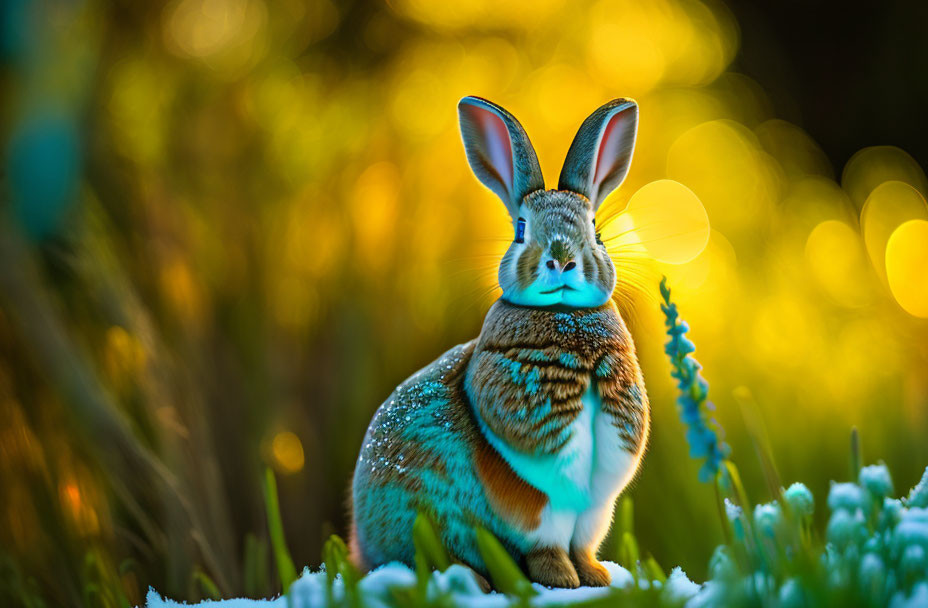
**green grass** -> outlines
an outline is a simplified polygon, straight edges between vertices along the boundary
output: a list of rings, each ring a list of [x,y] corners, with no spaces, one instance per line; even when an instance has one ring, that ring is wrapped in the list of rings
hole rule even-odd
[[[269,468],[265,472],[264,495],[266,512],[269,532],[278,575],[282,588],[285,593],[296,579],[297,575],[293,560],[286,545],[282,519],[280,513],[276,480],[273,473]]]

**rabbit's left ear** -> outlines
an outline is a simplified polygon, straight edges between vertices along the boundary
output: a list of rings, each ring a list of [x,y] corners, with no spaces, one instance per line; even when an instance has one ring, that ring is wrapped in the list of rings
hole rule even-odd
[[[620,185],[628,172],[633,153],[637,131],[638,117],[638,106],[633,100],[620,98],[603,105],[584,121],[570,147],[559,179],[559,190],[568,190],[584,195],[590,200],[595,211],[610,192]]]
[[[520,123],[504,109],[482,98],[468,96],[461,100],[458,105],[461,133],[468,161],[477,178],[502,199],[515,223],[519,215],[519,208],[525,195],[545,187],[536,153]]]

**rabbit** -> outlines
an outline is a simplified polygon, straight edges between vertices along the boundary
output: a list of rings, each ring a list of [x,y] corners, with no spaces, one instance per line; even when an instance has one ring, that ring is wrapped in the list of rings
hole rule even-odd
[[[600,107],[584,121],[568,151],[557,190],[546,190],[535,152],[521,124],[504,109],[482,98],[468,96],[459,101],[459,122],[467,159],[478,180],[501,198],[511,218],[515,236],[498,269],[501,297],[490,307],[478,338],[453,348],[401,384],[377,410],[363,440],[352,481],[350,546],[353,559],[365,571],[394,560],[414,566],[413,522],[420,511],[429,515],[451,557],[482,575],[489,575],[476,543],[475,525],[492,532],[533,581],[549,587],[607,586],[611,575],[595,556],[612,520],[615,500],[637,472],[649,435],[649,404],[632,337],[611,298],[617,273],[594,224],[598,205],[626,178],[637,134],[638,106],[632,99],[616,99]]]

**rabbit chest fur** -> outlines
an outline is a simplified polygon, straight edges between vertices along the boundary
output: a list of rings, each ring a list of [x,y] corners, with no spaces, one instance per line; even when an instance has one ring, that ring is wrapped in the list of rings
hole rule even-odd
[[[540,545],[598,544],[610,523],[614,498],[635,473],[648,434],[648,404],[631,337],[612,301],[597,309],[557,312],[521,307],[498,300],[489,311],[479,339],[453,349],[402,384],[377,411],[364,440],[353,483],[354,516],[351,547],[360,564],[370,567],[395,560],[413,564],[412,524],[418,512],[427,512],[437,524],[443,542],[456,559],[485,573],[472,528],[479,523],[495,534],[518,561]]]
[[[466,373],[465,389],[482,434],[516,474],[545,495],[547,502],[539,517],[539,526],[527,532],[533,540],[567,545],[598,533],[611,514],[612,502],[634,473],[646,441],[648,422],[648,403],[633,343],[622,319],[612,302],[598,309],[557,312],[514,306],[500,300],[491,308]]]

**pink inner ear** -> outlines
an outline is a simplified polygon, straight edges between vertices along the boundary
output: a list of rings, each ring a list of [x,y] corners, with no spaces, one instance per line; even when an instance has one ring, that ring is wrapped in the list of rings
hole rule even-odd
[[[612,172],[623,159],[620,155],[624,155],[627,151],[621,147],[621,138],[624,128],[618,128],[627,120],[626,111],[621,111],[611,118],[604,129],[597,155],[593,182],[596,187]]]
[[[511,143],[507,127],[501,119],[494,113],[481,108],[474,108],[476,118],[484,138],[486,151],[492,166],[499,174],[507,190],[512,191],[513,183],[513,167]]]

